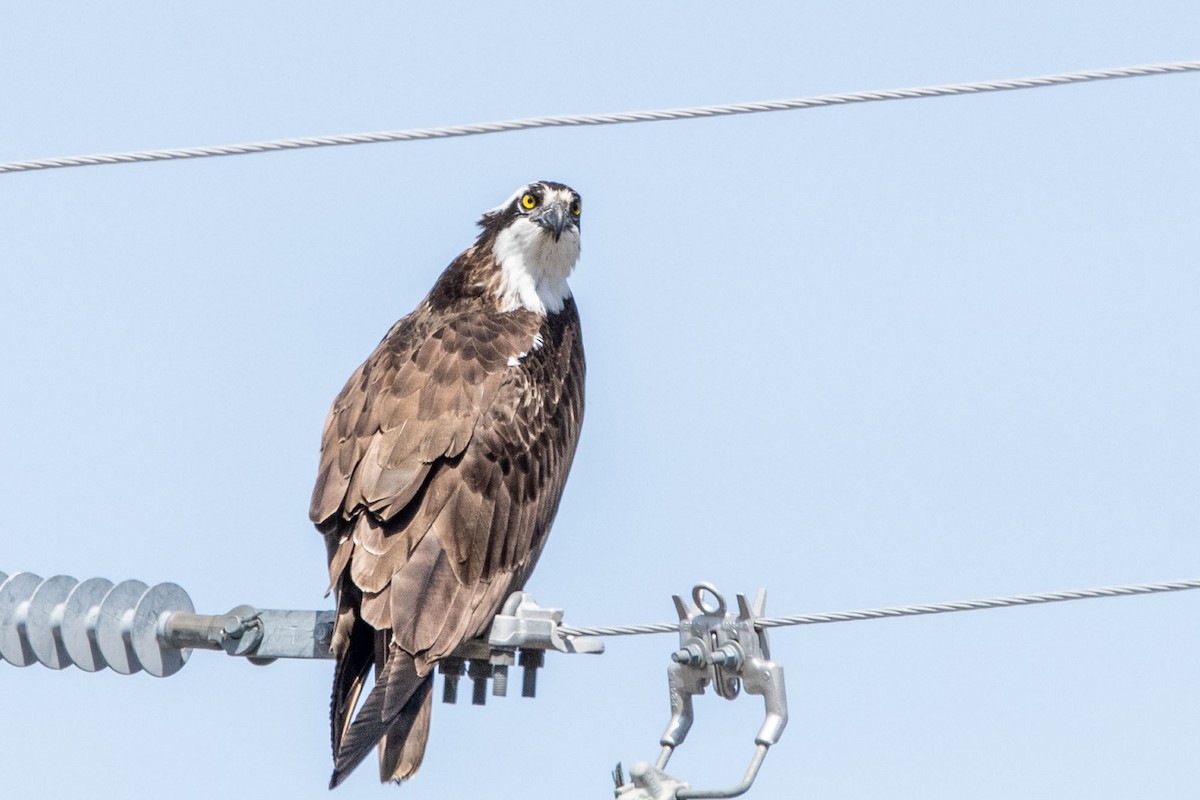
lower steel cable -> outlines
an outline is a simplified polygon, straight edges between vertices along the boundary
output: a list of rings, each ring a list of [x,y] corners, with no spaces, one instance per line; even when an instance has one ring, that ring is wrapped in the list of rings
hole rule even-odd
[[[760,627],[766,628],[916,616],[1102,598],[1140,595],[1200,589],[1200,578],[1173,582],[1132,584],[1034,594],[1009,596],[921,605],[912,605],[763,618],[757,622]],[[615,636],[669,633],[678,633],[680,623],[660,623],[642,625],[590,627],[560,626],[563,635],[589,636]]]

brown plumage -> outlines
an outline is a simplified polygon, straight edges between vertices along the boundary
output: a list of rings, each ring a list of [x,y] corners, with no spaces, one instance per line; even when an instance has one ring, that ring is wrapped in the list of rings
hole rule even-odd
[[[338,602],[333,648],[337,658],[330,714],[334,765],[332,789],[378,744],[381,780],[404,780],[419,768],[429,730],[433,673],[437,661],[485,631],[508,595],[523,586],[545,544],[576,447],[583,412],[584,360],[577,310],[564,282],[578,255],[579,197],[562,184],[542,182],[523,187],[503,206],[483,216],[479,239],[449,266],[417,309],[396,323],[335,400],[324,427],[320,465],[309,515],[326,539],[331,583]],[[375,684],[354,720],[350,719],[372,665],[376,671]]]

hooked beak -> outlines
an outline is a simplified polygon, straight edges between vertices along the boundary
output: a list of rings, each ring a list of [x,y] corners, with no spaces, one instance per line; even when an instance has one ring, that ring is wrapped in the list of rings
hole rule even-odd
[[[542,211],[533,218],[536,223],[552,232],[555,242],[559,241],[563,231],[567,225],[569,219],[566,207],[561,203],[553,203],[544,207]]]

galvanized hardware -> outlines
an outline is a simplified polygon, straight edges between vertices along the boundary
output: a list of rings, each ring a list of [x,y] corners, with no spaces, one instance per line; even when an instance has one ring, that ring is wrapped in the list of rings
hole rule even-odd
[[[494,650],[490,660],[493,670],[493,695],[497,697],[505,697],[507,693],[509,667],[516,663],[516,657],[514,652],[503,650]]]
[[[782,665],[770,660],[767,630],[756,627],[756,620],[764,615],[766,592],[760,590],[752,607],[743,595],[737,595],[738,613],[728,611],[724,597],[710,583],[699,583],[692,591],[693,605],[689,608],[678,595],[673,598],[679,618],[680,648],[671,655],[668,677],[672,717],[659,742],[663,748],[654,766],[640,762],[630,770],[631,781],[622,783],[620,765],[613,777],[618,784],[613,793],[618,800],[686,800],[690,798],[726,798],[741,795],[751,787],[769,747],[778,741],[787,723],[786,695]],[[705,686],[711,683],[717,696],[733,700],[741,690],[764,697],[765,719],[755,738],[756,750],[741,783],[725,789],[695,789],[667,774],[664,770],[675,748],[683,742],[694,721],[692,697],[704,693]]]
[[[619,763],[614,773],[614,781],[617,785],[614,793],[618,798],[634,800],[668,800],[676,797],[679,790],[689,787],[686,783],[676,780],[658,768],[645,762],[637,762],[630,769],[630,780],[627,784],[621,778],[621,767]]]
[[[522,697],[536,696],[536,671],[544,665],[544,652],[551,649],[566,653],[604,653],[604,643],[594,638],[562,634],[560,623],[564,612],[560,609],[541,608],[528,593],[516,592],[508,597],[500,612],[494,619],[487,638],[468,642],[454,652],[454,658],[439,661],[439,671],[444,675],[443,702],[454,703],[457,699],[457,681],[463,674],[463,659],[470,659],[468,675],[473,681],[472,704],[483,705],[486,701],[486,681],[492,678],[492,695],[500,697],[507,696],[510,667],[519,664],[522,668]]]
[[[553,649],[566,653],[580,653],[599,654],[604,652],[604,644],[596,638],[564,635],[560,629],[563,613],[563,609],[541,608],[530,595],[524,592],[514,592],[507,599],[499,614],[494,618],[487,642],[493,649],[504,649],[529,648],[541,651]]]
[[[57,670],[72,664],[88,672],[108,668],[125,675],[143,671],[161,677],[179,672],[193,649],[219,650],[261,665],[282,658],[333,659],[330,647],[335,618],[333,611],[273,610],[241,605],[222,615],[197,615],[189,595],[173,582],[150,586],[134,579],[116,584],[98,577],[80,582],[66,575],[44,580],[34,573],[0,574],[0,659],[22,667],[38,662]],[[519,591],[510,596],[494,621],[489,638],[467,643],[439,666],[446,678],[443,701],[455,702],[457,678],[464,674],[464,659],[471,660],[470,675],[474,682],[473,700],[477,705],[486,702],[488,677],[493,679],[493,695],[504,696],[507,691],[508,668],[518,662],[525,668],[525,696],[532,696],[533,670],[542,665],[543,649],[555,649],[563,652],[602,653],[605,647],[596,639],[563,635],[559,628],[562,610],[540,608],[531,597]]]

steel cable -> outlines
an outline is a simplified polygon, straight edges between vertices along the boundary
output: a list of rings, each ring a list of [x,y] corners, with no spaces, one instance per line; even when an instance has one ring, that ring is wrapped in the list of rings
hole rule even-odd
[[[784,100],[601,114],[549,116],[454,126],[326,136],[291,138],[227,145],[123,152],[21,161],[0,162],[0,174],[71,167],[226,156],[320,147],[449,138],[542,128],[605,125],[703,118],[791,110],[879,101],[898,100],[1038,88],[1094,81],[1200,71],[1200,60],[1192,60],[1002,80],[823,95]]]
[[[1144,584],[1133,584],[1034,594],[1009,596],[921,605],[912,605],[763,618],[757,622],[759,627],[767,628],[916,616],[1050,603],[1077,600],[1174,592],[1200,588],[1200,579]],[[590,627],[561,626],[561,632],[566,635],[589,636],[620,636],[679,632],[679,622],[638,625]]]

